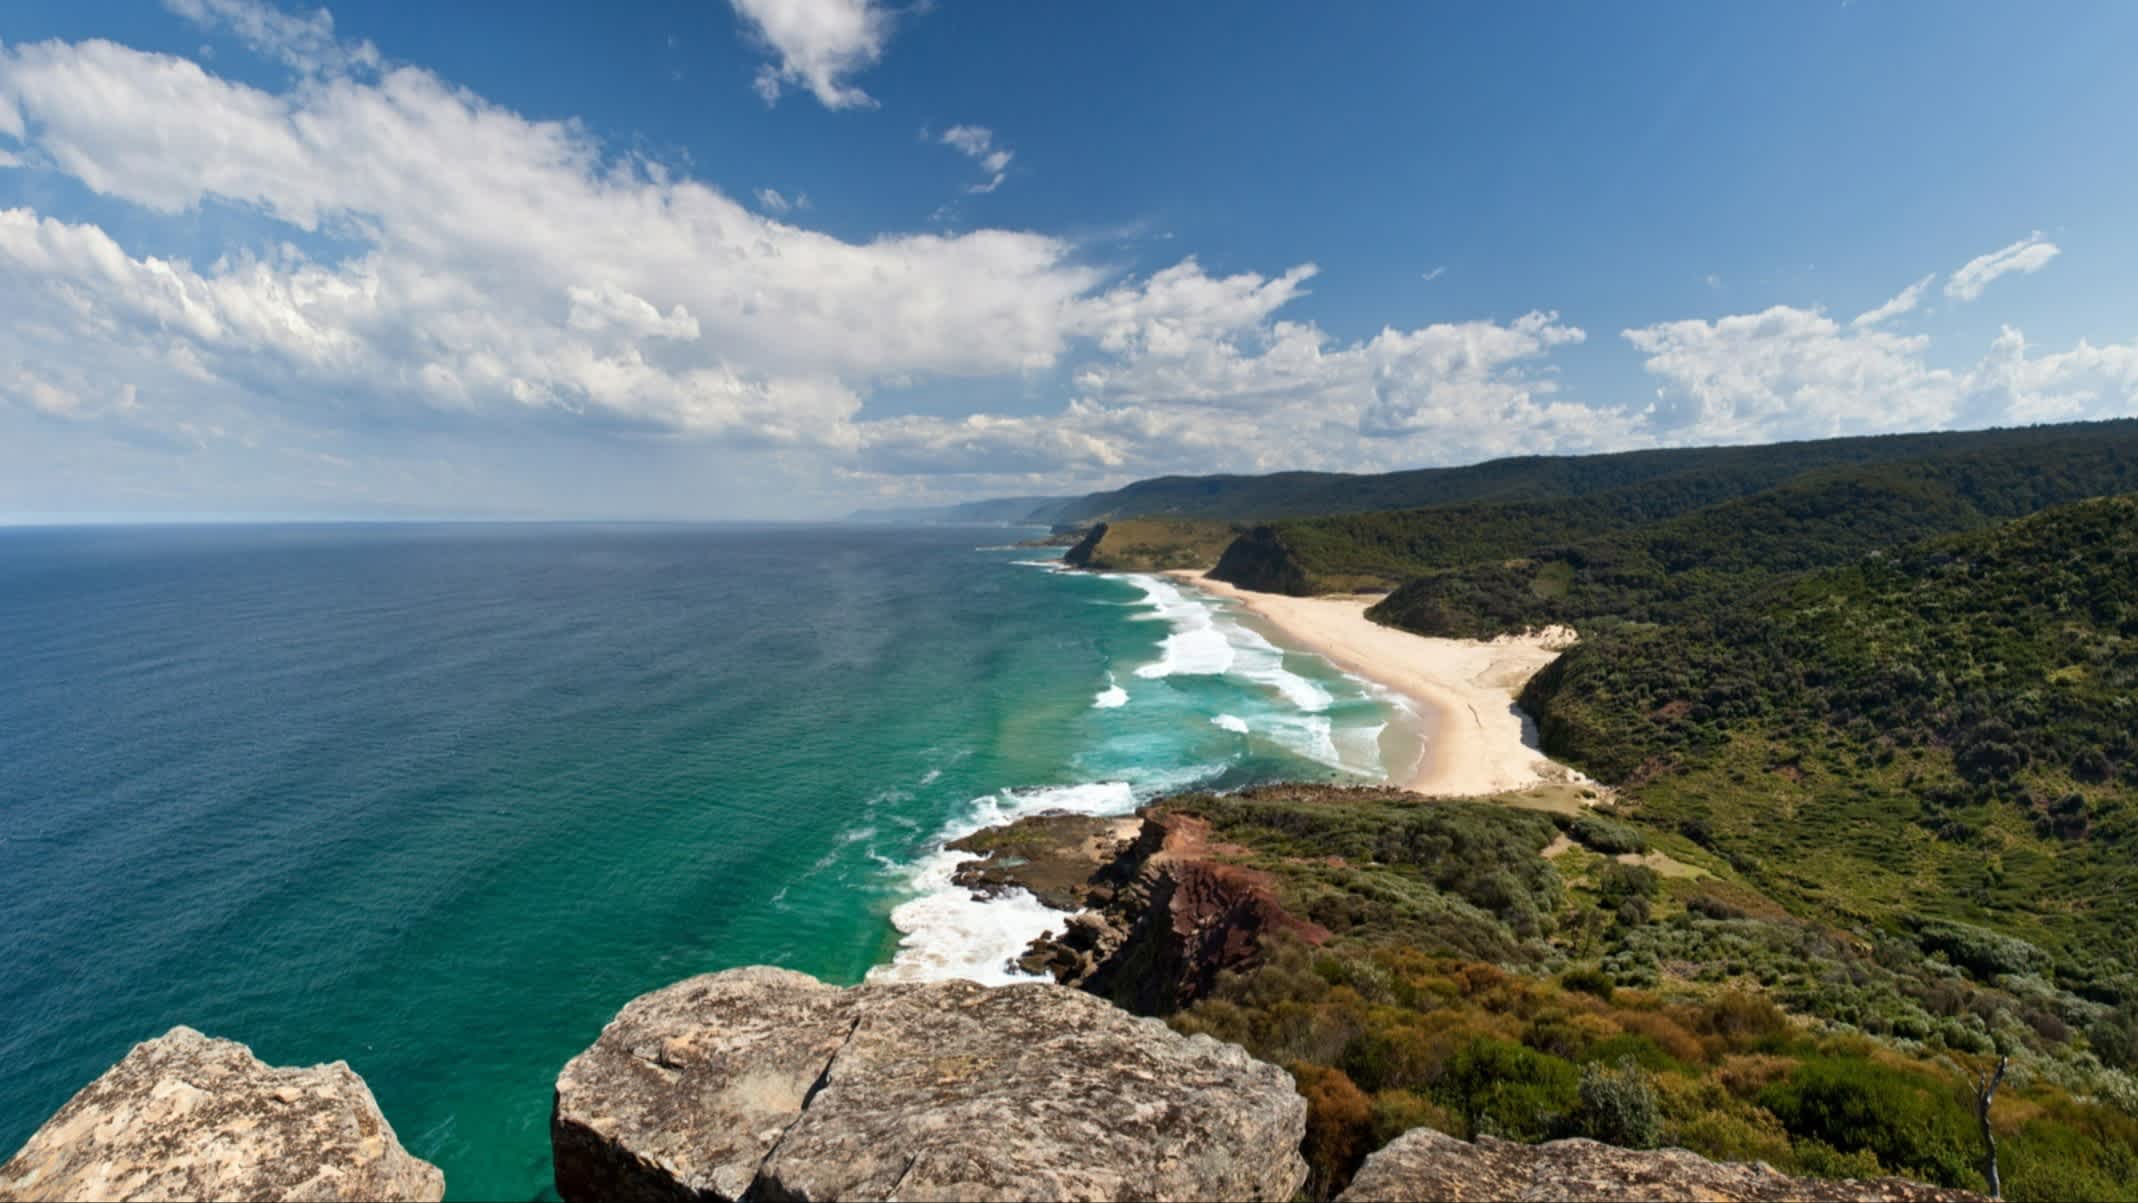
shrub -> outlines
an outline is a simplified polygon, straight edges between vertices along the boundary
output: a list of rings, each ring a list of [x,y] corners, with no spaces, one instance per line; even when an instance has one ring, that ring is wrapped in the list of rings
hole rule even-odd
[[[1469,1139],[1488,1134],[1531,1143],[1549,1137],[1578,1102],[1578,1073],[1572,1063],[1507,1041],[1479,1038],[1455,1054],[1445,1069],[1437,1093],[1462,1117]]]
[[[1610,1144],[1637,1149],[1653,1148],[1661,1139],[1661,1115],[1656,1096],[1647,1074],[1630,1058],[1622,1060],[1615,1069],[1592,1063],[1583,1067],[1572,1126],[1578,1134]]]
[[[1822,1058],[1804,1062],[1789,1078],[1760,1092],[1759,1099],[1797,1139],[1819,1142],[1843,1153],[1868,1152],[1886,1169],[1950,1186],[1980,1187],[1975,1164],[1975,1140],[1968,1117],[1951,1093],[1921,1076],[1866,1060]]]
[[[1330,1198],[1343,1189],[1373,1146],[1374,1125],[1372,1101],[1340,1070],[1296,1063],[1290,1068],[1308,1105],[1306,1135],[1302,1150],[1309,1168],[1308,1190],[1314,1199]]]
[[[1608,855],[1645,852],[1649,848],[1646,839],[1638,830],[1625,823],[1609,819],[1593,813],[1584,813],[1575,817],[1568,826],[1567,833],[1574,840],[1593,851]]]
[[[1569,970],[1560,976],[1560,982],[1566,989],[1591,995],[1606,1001],[1610,1000],[1614,992],[1614,983],[1611,977],[1600,969],[1592,966],[1583,966]]]
[[[1700,1020],[1702,1030],[1721,1038],[1733,1049],[1748,1048],[1789,1032],[1789,1022],[1783,1011],[1767,997],[1732,990],[1719,995],[1703,1009]]]
[[[2024,940],[1967,924],[1934,920],[1921,922],[1915,935],[1924,952],[1943,953],[1950,962],[1981,978],[2004,974],[2046,972],[2051,966],[2051,958],[2040,948]]]

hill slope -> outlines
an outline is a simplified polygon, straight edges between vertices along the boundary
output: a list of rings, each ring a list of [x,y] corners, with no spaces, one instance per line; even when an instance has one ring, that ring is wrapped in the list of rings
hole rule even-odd
[[[1980,451],[1893,464],[1809,473],[1778,488],[1586,541],[1517,551],[1512,548],[1527,528],[1511,523],[1502,544],[1478,561],[1422,573],[1389,595],[1371,612],[1375,620],[1427,634],[1475,637],[1555,623],[1593,630],[1597,620],[1671,621],[1706,612],[1780,574],[1840,564],[1888,547],[2030,514],[2045,507],[2138,488],[2138,425],[2126,425],[2112,434]],[[1473,548],[1496,537],[1474,522],[1462,545]]]
[[[1762,486],[1820,467],[1870,464],[1989,448],[2007,447],[2138,428],[2138,420],[1998,430],[1865,436],[1766,445],[1657,449],[1582,456],[1537,456],[1502,459],[1473,465],[1365,475],[1315,472],[1154,478],[1068,502],[1052,510],[1052,521],[1073,525],[1120,517],[1208,518],[1240,522],[1472,503],[1533,502],[1584,496],[1691,472],[1751,474]]]
[[[1957,963],[1992,972],[2044,974],[2099,999],[2138,1007],[2138,513],[2138,497],[2094,500],[1776,584],[1720,611],[1668,626],[1606,630],[1539,674],[1524,694],[1550,752],[1608,781],[1622,783],[1645,820],[1695,836],[1776,897],[1830,914],[1923,931]]]

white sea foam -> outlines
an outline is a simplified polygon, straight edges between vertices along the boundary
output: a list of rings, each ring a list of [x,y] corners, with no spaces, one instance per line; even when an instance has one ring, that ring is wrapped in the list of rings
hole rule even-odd
[[[1234,649],[1234,662],[1230,675],[1248,680],[1273,691],[1301,711],[1316,712],[1326,710],[1334,700],[1328,689],[1284,667],[1284,652],[1255,631],[1228,621],[1225,632]]]
[[[1216,675],[1225,673],[1233,663],[1234,649],[1208,603],[1185,595],[1165,579],[1144,575],[1131,575],[1123,577],[1144,591],[1146,603],[1154,609],[1151,617],[1166,621],[1172,629],[1160,646],[1160,659],[1135,669],[1137,676],[1157,680],[1172,675]]]
[[[1005,791],[974,800],[966,814],[946,826],[934,851],[912,867],[907,884],[915,896],[892,911],[891,922],[903,935],[893,961],[870,972],[870,980],[927,981],[962,978],[992,985],[1035,978],[1015,968],[1014,961],[1044,931],[1062,928],[1066,916],[1019,889],[986,901],[953,882],[954,869],[971,854],[950,851],[942,845],[984,828],[1006,824],[1024,816],[1054,811],[1097,815],[1126,814],[1136,807],[1136,795],[1125,781]]]
[[[1108,687],[1096,694],[1092,706],[1097,709],[1106,709],[1117,708],[1126,704],[1129,699],[1127,691],[1119,686],[1112,673],[1108,672]]]
[[[1227,730],[1243,735],[1247,734],[1249,730],[1248,724],[1242,718],[1229,714],[1220,714],[1210,719],[1213,724]]]

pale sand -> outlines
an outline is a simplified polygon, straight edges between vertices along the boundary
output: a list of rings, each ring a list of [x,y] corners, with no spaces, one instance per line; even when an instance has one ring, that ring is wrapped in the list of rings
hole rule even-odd
[[[1426,754],[1407,788],[1435,796],[1481,795],[1520,790],[1546,783],[1587,781],[1581,774],[1546,758],[1538,748],[1534,724],[1513,702],[1524,683],[1574,641],[1569,628],[1481,641],[1426,637],[1375,624],[1364,615],[1374,597],[1297,597],[1244,590],[1196,572],[1177,571],[1167,574],[1236,602],[1271,624],[1289,639],[1352,672],[1404,695],[1434,720]]]

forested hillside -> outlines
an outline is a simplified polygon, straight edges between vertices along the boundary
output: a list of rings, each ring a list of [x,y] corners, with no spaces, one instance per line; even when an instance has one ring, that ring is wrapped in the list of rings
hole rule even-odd
[[[1551,753],[1618,785],[1644,821],[1695,838],[1780,899],[1839,917],[1908,927],[1959,964],[1991,974],[2032,974],[2138,1016],[2138,497],[2083,502],[1982,531],[1899,549],[1848,566],[1780,582],[1714,611],[1660,626],[1626,625],[1600,632],[1536,677],[1524,695]],[[2101,1052],[2134,1063],[2129,1042]]]
[[[1669,622],[1700,615],[1779,575],[1833,565],[1922,538],[1963,531],[2081,499],[2138,489],[2138,426],[2122,425],[2094,436],[1804,475],[1780,487],[1602,537],[1515,550],[1526,528],[1510,523],[1505,541],[1470,562],[1425,571],[1392,593],[1371,611],[1375,620],[1427,634],[1478,637],[1553,623],[1568,623],[1592,633],[1600,621]],[[1464,541],[1473,548],[1494,537],[1473,515],[1460,525],[1474,532]]]
[[[1517,457],[1458,467],[1418,469],[1380,474],[1288,472],[1256,476],[1225,475],[1153,478],[1051,507],[1051,520],[1068,526],[1124,517],[1202,518],[1247,523],[1298,517],[1476,503],[1515,502],[1526,504],[1594,494],[1685,473],[1746,474],[1757,488],[1821,467],[1882,463],[1942,454],[2055,441],[2078,434],[2111,436],[2138,428],[2138,420],[1995,430],[1866,436],[1753,446],[1675,448],[1580,456]]]

